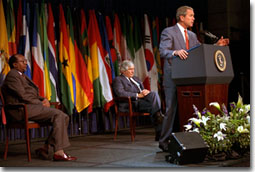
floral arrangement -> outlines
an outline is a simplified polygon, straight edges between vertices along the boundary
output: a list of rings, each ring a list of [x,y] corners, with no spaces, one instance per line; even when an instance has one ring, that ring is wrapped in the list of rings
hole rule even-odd
[[[242,98],[239,94],[237,103],[234,102],[230,103],[230,113],[223,103],[220,107],[219,103],[215,102],[210,103],[209,106],[213,106],[219,110],[219,114],[215,115],[205,108],[202,112],[198,111],[195,105],[193,105],[194,113],[196,117],[189,119],[189,123],[186,125],[184,125],[186,131],[193,132],[198,132],[207,143],[209,147],[209,152],[211,155],[223,152],[226,153],[231,152],[234,147],[243,150],[248,149],[250,145],[250,105],[243,104]]]

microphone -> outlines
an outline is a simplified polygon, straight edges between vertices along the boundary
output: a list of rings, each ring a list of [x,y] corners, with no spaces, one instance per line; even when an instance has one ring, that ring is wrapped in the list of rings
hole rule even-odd
[[[199,32],[210,38],[216,40],[220,39],[215,35],[210,32],[205,30],[206,31],[203,31]]]

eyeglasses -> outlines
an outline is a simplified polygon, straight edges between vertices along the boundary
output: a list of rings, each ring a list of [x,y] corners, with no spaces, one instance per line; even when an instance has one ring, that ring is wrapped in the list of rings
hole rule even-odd
[[[25,64],[26,62],[27,64],[27,59],[23,59],[25,60],[18,60],[15,62],[21,62]]]

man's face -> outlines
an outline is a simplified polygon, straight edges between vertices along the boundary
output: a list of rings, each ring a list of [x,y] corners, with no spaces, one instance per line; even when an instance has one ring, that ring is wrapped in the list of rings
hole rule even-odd
[[[27,68],[27,61],[24,57],[23,55],[16,55],[16,62],[13,63],[14,68],[23,73],[24,73],[24,72]]]
[[[180,16],[181,20],[186,28],[189,28],[193,26],[195,18],[194,17],[194,11],[190,9],[187,9],[187,12],[185,16]]]
[[[123,73],[126,77],[131,78],[134,76],[134,70],[135,70],[134,66],[132,66],[128,68],[129,69],[123,72]]]

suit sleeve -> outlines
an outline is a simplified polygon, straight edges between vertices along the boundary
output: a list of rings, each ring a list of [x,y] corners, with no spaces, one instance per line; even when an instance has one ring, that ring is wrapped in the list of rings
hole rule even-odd
[[[38,99],[32,98],[28,95],[27,95],[22,83],[19,77],[16,76],[12,74],[7,77],[6,76],[6,81],[4,82],[8,83],[7,86],[8,84],[8,89],[13,92],[22,103],[31,104],[39,104],[42,102]]]
[[[171,33],[169,33],[168,29],[164,29],[161,34],[159,49],[160,53],[160,57],[162,58],[166,58],[168,59],[173,57],[172,55],[174,50],[173,49],[173,36],[172,38]]]
[[[116,96],[121,97],[127,97],[136,98],[136,94],[138,94],[130,91],[128,91],[123,82],[120,78],[119,79],[118,77],[114,79],[113,84],[113,89]]]

